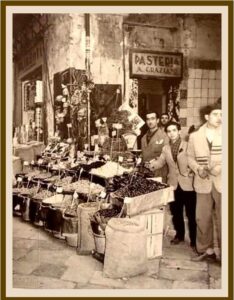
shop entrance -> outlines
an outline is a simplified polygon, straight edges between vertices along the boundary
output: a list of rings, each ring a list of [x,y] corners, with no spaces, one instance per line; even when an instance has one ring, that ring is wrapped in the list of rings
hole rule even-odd
[[[153,79],[139,79],[138,82],[138,112],[144,121],[145,120],[145,116],[148,111],[152,111],[156,112],[160,115],[167,110],[167,97],[168,87],[169,85],[167,80]],[[143,136],[147,130],[147,128],[145,124],[142,129],[141,136]]]
[[[167,89],[164,80],[155,80],[143,79],[138,79],[138,83],[139,103],[138,101],[139,109],[139,114],[144,120],[146,112],[151,110],[156,112],[160,115],[164,112],[166,111],[166,107]]]

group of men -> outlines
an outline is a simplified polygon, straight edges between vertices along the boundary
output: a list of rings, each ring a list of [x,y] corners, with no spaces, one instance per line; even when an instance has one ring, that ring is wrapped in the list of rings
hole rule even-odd
[[[146,122],[148,129],[147,133],[142,137],[141,142],[143,159],[147,168],[154,172],[156,177],[160,176],[164,182],[166,182],[174,188],[174,201],[170,203],[170,208],[172,216],[172,220],[176,233],[175,237],[171,240],[171,244],[178,244],[184,242],[185,234],[185,229],[183,211],[185,209],[188,221],[190,244],[195,254],[192,260],[196,261],[209,260],[221,262],[221,254],[214,250],[215,246],[214,236],[216,236],[218,241],[218,248],[221,249],[221,164],[222,158],[221,119],[222,115],[221,106],[221,100],[214,105],[205,107],[203,115],[205,122],[199,129],[191,133],[187,142],[181,138],[180,133],[181,128],[179,123],[169,120],[168,114],[163,114],[160,119],[156,112],[149,112],[146,116]]]

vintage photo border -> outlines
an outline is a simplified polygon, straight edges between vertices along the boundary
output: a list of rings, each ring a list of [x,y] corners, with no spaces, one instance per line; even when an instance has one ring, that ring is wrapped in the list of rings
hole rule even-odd
[[[7,91],[6,86],[7,82],[6,77],[7,70],[6,63],[7,59],[6,46],[6,7],[23,6],[95,6],[99,7],[106,6],[166,6],[191,6],[191,14],[193,6],[224,6],[228,8],[228,96],[228,182],[228,257],[229,261],[228,270],[228,297],[216,297],[219,299],[233,299],[233,167],[233,80],[233,1],[144,1],[61,1],[2,1],[1,4],[1,88],[1,173],[1,239],[2,243],[1,250],[1,299],[17,299],[23,295],[10,297],[6,296],[6,274],[7,268],[6,253],[7,229],[6,225],[7,219],[6,208],[7,210],[6,191],[6,186],[7,180],[6,175],[6,171],[9,166],[6,166],[6,152],[11,150],[6,149],[6,135],[7,121],[9,122],[6,111],[6,100]],[[75,298],[79,299],[84,298],[88,299],[95,298],[95,293],[92,293],[92,297],[80,296],[81,297],[67,296],[58,297],[60,299]],[[171,297],[163,297],[163,299],[170,299],[175,298],[176,291],[170,289]],[[114,297],[108,296],[114,299],[120,298],[116,290]],[[59,296],[54,297],[42,297],[46,299],[55,299]],[[30,297],[26,299],[41,299],[41,297]],[[185,295],[186,298],[205,298],[203,297],[189,297]],[[187,291],[192,293],[193,290],[184,290],[185,294]],[[149,297],[160,298],[157,296],[146,296]],[[133,298],[137,298],[136,293]],[[103,297],[103,295],[97,297]]]

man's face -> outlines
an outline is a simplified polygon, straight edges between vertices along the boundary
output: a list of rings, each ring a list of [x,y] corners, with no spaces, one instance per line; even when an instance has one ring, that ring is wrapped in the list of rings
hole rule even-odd
[[[208,115],[205,115],[205,118],[210,126],[215,128],[219,127],[222,123],[222,111],[219,109],[218,109],[211,111],[212,112]]]
[[[177,139],[179,136],[179,131],[176,125],[170,125],[167,129],[167,133],[168,137],[172,142],[177,140]]]
[[[157,128],[158,122],[158,120],[155,113],[150,114],[146,115],[146,123],[149,129]]]
[[[169,119],[169,116],[165,114],[166,115],[162,115],[160,120],[162,125],[164,126],[168,123]]]

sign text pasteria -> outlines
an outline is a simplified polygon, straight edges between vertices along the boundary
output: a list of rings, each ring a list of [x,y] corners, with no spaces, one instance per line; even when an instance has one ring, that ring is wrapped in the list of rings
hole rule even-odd
[[[159,77],[163,78],[167,77],[180,78],[182,77],[182,54],[178,53],[156,52],[146,52],[132,51],[130,58],[130,67],[131,77]]]

